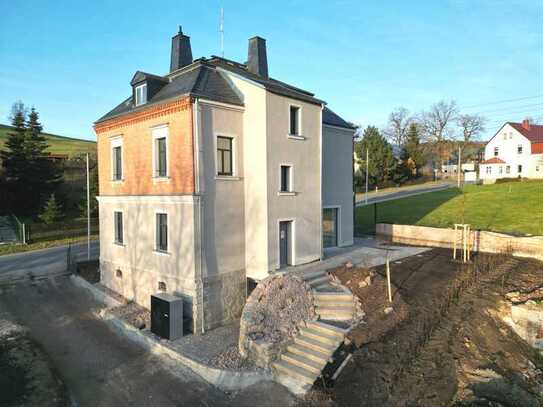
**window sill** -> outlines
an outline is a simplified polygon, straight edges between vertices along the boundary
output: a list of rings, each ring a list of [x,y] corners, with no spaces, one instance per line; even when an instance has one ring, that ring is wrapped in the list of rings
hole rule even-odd
[[[171,178],[169,177],[171,176],[157,176],[153,177],[153,183],[165,182],[169,182]]]
[[[291,191],[278,191],[277,195],[280,196],[293,196],[297,195],[297,192]]]
[[[153,252],[155,254],[163,256],[169,256],[172,254],[170,253],[169,252],[156,249],[154,249]]]
[[[301,135],[291,134],[287,134],[287,138],[295,140],[304,140],[307,138]]]
[[[120,178],[122,179],[112,179],[109,181],[113,184],[120,184],[124,183],[124,178]]]
[[[118,242],[113,242],[114,246],[120,247],[122,248],[126,247],[126,244]]]
[[[237,181],[241,180],[241,177],[235,176],[218,175],[214,177],[216,180],[227,181]]]

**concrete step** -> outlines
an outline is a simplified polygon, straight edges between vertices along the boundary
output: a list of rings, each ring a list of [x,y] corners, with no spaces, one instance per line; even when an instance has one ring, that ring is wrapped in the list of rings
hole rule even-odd
[[[295,353],[288,352],[281,355],[281,360],[285,360],[291,364],[301,367],[316,374],[320,374],[323,368],[326,364],[326,362],[317,361]]]
[[[330,354],[315,350],[307,347],[301,344],[294,343],[286,348],[289,353],[296,354],[315,361],[324,365],[328,362],[330,358]]]
[[[326,271],[324,270],[319,270],[321,271],[316,271],[304,273],[302,275],[302,279],[307,280],[305,281],[326,275]]]
[[[342,340],[345,336],[348,330],[332,325],[319,321],[310,321],[306,323],[307,327],[324,332],[328,335],[334,335]]]
[[[342,338],[332,334],[332,335],[328,334],[327,332],[321,331],[306,327],[300,328],[300,333],[302,336],[317,340],[321,342],[327,343],[331,345],[338,345]]]
[[[329,284],[329,279],[327,275],[322,275],[324,276],[317,277],[306,281],[311,287],[316,287],[325,284]]]
[[[316,304],[317,314],[319,310],[336,311],[340,312],[345,311],[351,311],[351,313],[354,309],[354,303],[343,303],[339,302],[341,303],[328,303],[322,304],[318,303]]]
[[[315,292],[313,294],[316,301],[321,302],[353,302],[353,296],[348,293],[332,292],[328,293],[324,292]]]
[[[319,316],[323,319],[332,320],[348,320],[352,319],[353,315],[353,310],[340,310],[342,311],[335,309],[335,310],[323,308],[324,309],[317,309],[316,311]]]
[[[279,372],[295,378],[304,383],[309,384],[313,384],[318,376],[319,374],[307,370],[303,368],[283,360],[279,360],[271,365]]]
[[[303,346],[317,351],[326,354],[330,356],[335,350],[338,346],[310,338],[302,335],[298,335],[295,339],[295,343],[299,344]]]

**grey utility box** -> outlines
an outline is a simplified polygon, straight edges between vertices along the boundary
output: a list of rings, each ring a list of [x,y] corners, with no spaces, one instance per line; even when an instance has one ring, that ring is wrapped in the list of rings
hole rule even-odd
[[[181,338],[183,335],[183,299],[167,293],[159,293],[151,296],[151,332],[165,339],[174,340]]]

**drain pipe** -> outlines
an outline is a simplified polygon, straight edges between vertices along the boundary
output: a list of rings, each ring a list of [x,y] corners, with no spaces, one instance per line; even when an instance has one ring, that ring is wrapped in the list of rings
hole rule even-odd
[[[200,117],[199,113],[200,107],[198,98],[195,97],[193,107],[193,131],[194,153],[194,177],[195,191],[197,195],[198,207],[198,213],[197,217],[199,237],[198,257],[199,261],[196,278],[199,285],[199,290],[198,294],[201,311],[201,333],[205,334],[204,307],[204,292],[202,271],[204,260],[203,246],[204,241],[203,236],[203,219],[202,215],[203,205],[203,200],[202,189],[200,183],[200,148]]]

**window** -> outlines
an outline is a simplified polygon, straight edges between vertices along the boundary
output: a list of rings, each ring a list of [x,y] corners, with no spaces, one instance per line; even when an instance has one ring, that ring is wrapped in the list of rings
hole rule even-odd
[[[539,165],[537,165],[536,168],[536,172],[539,172]]]
[[[114,214],[114,240],[116,244],[123,244],[123,213],[119,211],[115,211]]]
[[[168,249],[168,237],[167,214],[163,213],[156,213],[156,251],[166,252]]]
[[[161,281],[159,281],[158,284],[158,290],[161,291],[165,291],[163,292],[167,291],[167,287],[165,282]]]
[[[290,105],[290,132],[288,132],[292,135],[300,135],[300,107]]]
[[[499,166],[499,174],[502,174],[503,172],[503,167],[501,166]]]
[[[494,156],[497,157],[499,153],[499,147],[494,147]]]
[[[233,176],[232,163],[233,159],[232,148],[232,138],[219,136],[217,138],[217,174],[223,176]]]
[[[138,86],[135,88],[135,106],[139,106],[146,103],[147,101],[147,84],[143,84]]]
[[[491,174],[492,170],[491,166],[486,166],[486,174]]]
[[[122,139],[118,137],[111,140],[112,153],[111,160],[112,175],[112,180],[116,181],[120,181],[123,177],[122,162]]]
[[[169,176],[168,165],[168,127],[163,125],[163,126],[152,128],[153,146],[153,169],[155,178],[167,177]]]
[[[518,154],[522,154],[523,150],[523,147],[520,143],[517,148]]]
[[[509,174],[510,172],[510,166],[508,166],[510,165],[506,166],[506,173]]]
[[[522,165],[518,165],[518,172],[519,174],[522,173]]]
[[[281,165],[280,172],[280,192],[291,192],[292,188],[291,183],[291,166],[285,165]]]

